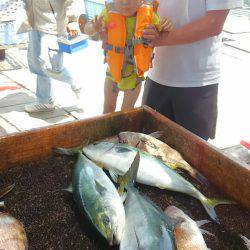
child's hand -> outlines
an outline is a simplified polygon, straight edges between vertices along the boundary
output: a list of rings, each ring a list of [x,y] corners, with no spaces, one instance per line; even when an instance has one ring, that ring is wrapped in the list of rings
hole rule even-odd
[[[173,26],[172,23],[169,18],[165,17],[160,20],[160,24],[162,29],[162,31],[167,31],[169,32],[173,30]]]
[[[69,35],[73,38],[77,36],[78,34],[78,26],[77,22],[72,22],[68,23],[68,24],[66,28]]]
[[[84,28],[87,22],[87,19],[85,15],[83,14],[82,13],[79,17],[78,22],[81,33],[84,33]]]
[[[96,15],[95,18],[92,20],[86,23],[84,29],[84,33],[91,36],[96,35],[94,34],[98,33],[102,31],[103,22],[103,18],[102,16],[98,18]]]

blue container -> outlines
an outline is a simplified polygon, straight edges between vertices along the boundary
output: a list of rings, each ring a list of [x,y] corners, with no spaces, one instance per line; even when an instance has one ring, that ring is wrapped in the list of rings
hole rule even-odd
[[[88,47],[88,40],[87,36],[83,35],[81,35],[75,38],[70,39],[66,38],[63,37],[58,39],[59,50],[63,52],[69,53],[71,54],[78,51],[83,49],[87,47]]]
[[[94,17],[99,15],[104,8],[105,6],[102,0],[84,0],[85,8],[85,13],[88,20],[90,20],[94,19]]]

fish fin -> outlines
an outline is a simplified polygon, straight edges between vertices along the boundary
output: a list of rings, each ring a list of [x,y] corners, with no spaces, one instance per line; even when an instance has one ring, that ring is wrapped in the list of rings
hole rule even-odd
[[[61,189],[64,191],[71,193],[73,193],[73,188],[72,183],[65,189]]]
[[[0,204],[0,208],[5,206],[4,201],[1,201]]]
[[[161,138],[164,134],[163,131],[157,131],[155,132],[149,134],[149,135],[157,139]]]
[[[108,189],[96,180],[95,181],[96,188],[100,194],[102,194],[106,192],[107,190]]]
[[[215,237],[215,235],[206,230],[203,229],[199,229],[202,234],[208,235],[214,237]]]
[[[140,246],[140,241],[135,229],[134,225],[133,228],[133,229],[136,240],[138,248],[137,249],[141,250],[142,248]]]
[[[115,170],[109,170],[109,173],[112,179],[116,184],[117,182],[117,180],[119,175],[118,174]]]
[[[207,185],[205,186],[210,186],[210,184],[206,177],[205,177],[200,173],[197,171],[194,172],[196,173],[194,178],[202,184]]]
[[[244,236],[242,235],[240,235],[241,239],[245,242],[247,249],[250,250],[250,240]]]
[[[73,156],[77,154],[82,151],[83,147],[82,145],[74,148],[59,148],[53,147],[52,149],[53,153],[59,154],[60,155],[64,155]]]
[[[0,191],[0,198],[4,197],[6,195],[10,192],[11,192],[15,185],[16,184],[11,184],[13,185],[10,185],[6,187],[1,190]]]
[[[222,199],[212,199],[206,198],[204,202],[204,200],[201,200],[202,203],[204,207],[211,219],[219,224],[219,222],[218,222],[216,213],[214,209],[215,206],[222,204],[237,204],[236,202],[228,200]]]
[[[196,223],[199,228],[204,225],[212,222],[208,220],[198,220],[200,221],[196,221]]]
[[[124,203],[127,197],[127,192],[125,192],[121,195],[120,199],[121,198],[122,203]]]
[[[162,189],[166,189],[166,187],[161,185],[157,185],[156,183],[156,187],[159,187],[157,188],[164,190]]]
[[[192,168],[193,171],[191,172],[189,172],[192,177],[196,179],[196,180],[202,184],[204,184],[206,186],[210,186],[210,184],[206,177],[204,177],[201,173],[196,170]]]
[[[79,146],[71,148],[66,148],[56,147],[52,147],[52,152],[60,155],[64,155],[73,156],[77,154],[82,151],[85,146],[89,144],[89,139],[85,139],[87,140],[84,140],[82,144]]]
[[[117,179],[117,182],[119,186],[118,191],[118,192],[120,195],[123,194],[124,190],[124,188],[133,186],[134,183],[138,172],[140,160],[140,155],[138,150],[137,153],[129,169],[123,176],[119,176]]]
[[[200,183],[205,185],[206,186],[210,186],[209,182],[208,181],[204,175],[203,175],[198,171],[191,166],[185,161],[184,160],[179,162],[177,161],[171,165],[176,165],[174,166],[175,170],[177,168],[187,171],[190,175],[191,176],[195,179]]]

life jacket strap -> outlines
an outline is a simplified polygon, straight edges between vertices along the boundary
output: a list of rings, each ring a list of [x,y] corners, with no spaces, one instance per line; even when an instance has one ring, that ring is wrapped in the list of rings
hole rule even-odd
[[[134,37],[132,40],[133,47],[134,45],[143,44],[146,48],[150,42],[150,40],[148,40],[142,37],[139,37],[135,39]]]
[[[104,49],[104,50],[109,51],[113,51],[118,54],[124,54],[125,50],[125,48],[123,47],[114,46],[111,44],[105,44]]]

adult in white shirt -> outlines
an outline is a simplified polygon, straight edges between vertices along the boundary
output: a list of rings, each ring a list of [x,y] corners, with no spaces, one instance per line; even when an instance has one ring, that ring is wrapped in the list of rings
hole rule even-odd
[[[149,72],[146,82],[143,97],[143,103],[153,108],[204,139],[214,138],[217,118],[217,104],[218,84],[220,80],[220,64],[219,60],[220,36],[225,21],[230,9],[236,8],[242,6],[242,0],[159,0],[159,15],[162,17],[168,16],[173,23],[174,29],[172,32],[159,34],[151,24],[143,32],[144,38],[151,40],[151,46],[156,46],[153,67]]]

